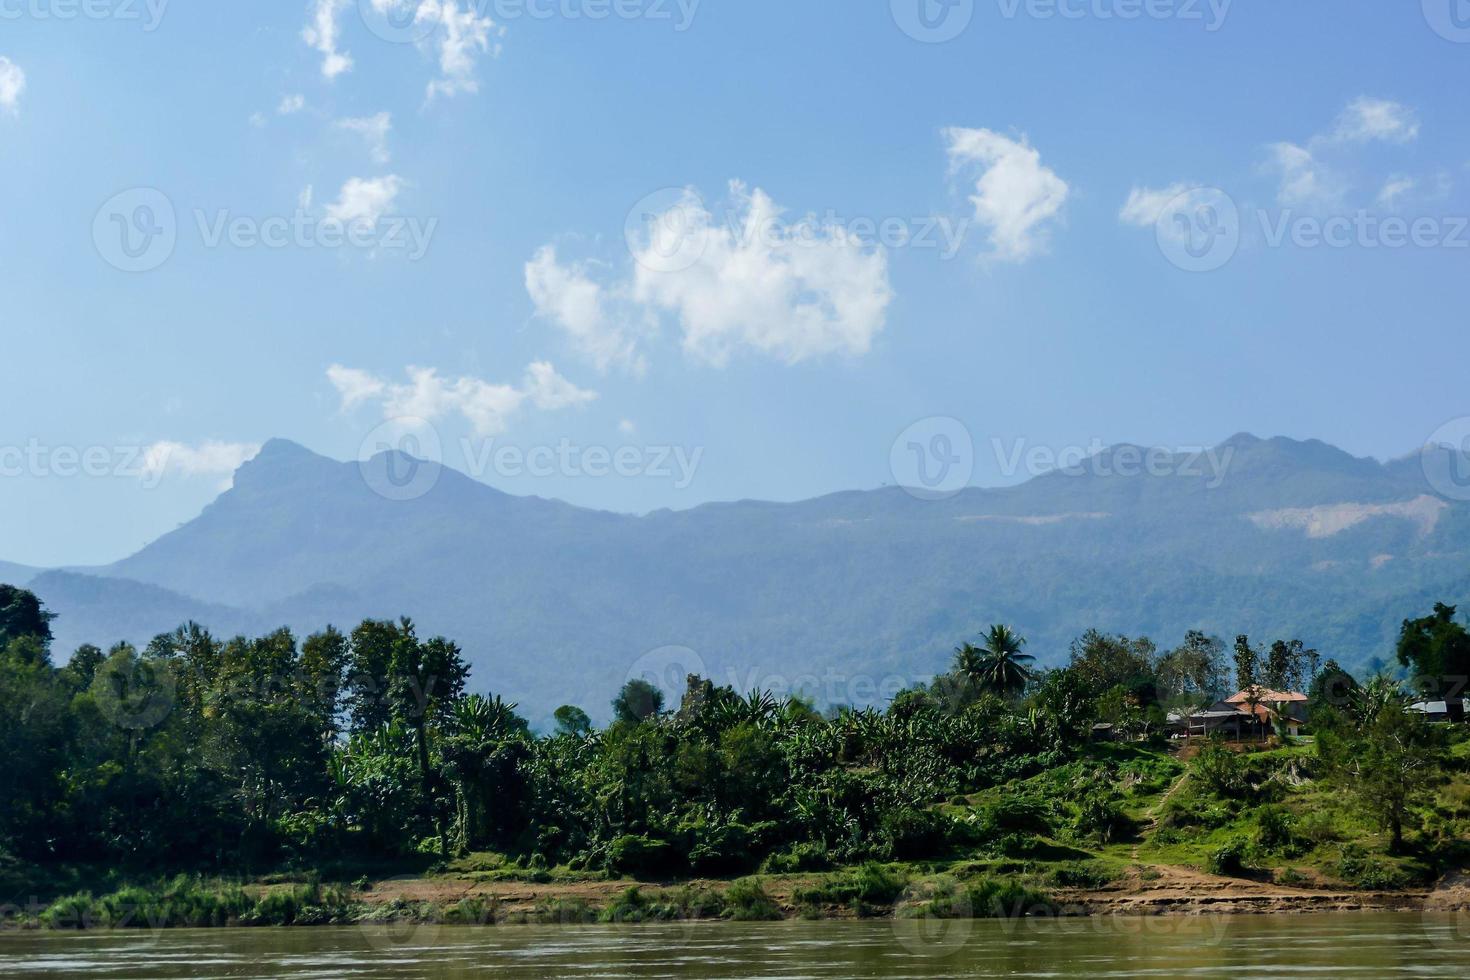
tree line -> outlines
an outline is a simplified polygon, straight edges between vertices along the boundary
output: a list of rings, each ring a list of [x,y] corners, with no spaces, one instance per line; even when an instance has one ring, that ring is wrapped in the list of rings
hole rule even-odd
[[[1207,705],[1237,686],[1313,687],[1326,752],[1343,777],[1390,804],[1382,817],[1400,843],[1423,772],[1413,761],[1428,739],[1400,736],[1416,723],[1395,683],[1358,681],[1296,640],[1258,649],[1241,636],[1229,665],[1223,642],[1196,631],[1163,652],[1150,641],[1090,631],[1075,642],[1066,667],[1040,671],[1015,631],[999,625],[956,649],[950,670],[878,707],[819,709],[801,698],[735,690],[692,675],[675,705],[647,680],[632,679],[612,701],[614,721],[598,729],[583,708],[567,705],[556,712],[557,731],[539,735],[500,697],[471,693],[465,654],[447,638],[422,638],[411,621],[364,621],[348,634],[329,627],[300,641],[288,630],[223,640],[191,622],[145,646],[80,647],[62,667],[52,660],[50,616],[33,593],[0,585],[0,800],[0,870],[65,863],[246,873],[282,866],[403,858],[431,861],[475,851],[502,851],[529,868],[553,866],[663,877],[809,870],[858,861],[921,858],[969,844],[986,829],[941,813],[933,804],[1064,764],[1085,751],[1094,726],[1102,721],[1140,739],[1162,739],[1168,713]],[[1423,674],[1470,673],[1470,637],[1445,605],[1429,617],[1403,624],[1400,661]],[[1402,751],[1364,749],[1389,731]],[[1111,820],[1103,791],[1097,820]]]

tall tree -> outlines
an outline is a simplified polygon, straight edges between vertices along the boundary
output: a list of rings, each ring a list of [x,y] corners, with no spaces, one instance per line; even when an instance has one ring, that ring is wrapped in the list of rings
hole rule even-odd
[[[1470,631],[1456,620],[1457,608],[1439,602],[1430,616],[1403,622],[1396,649],[1399,663],[1415,672],[1413,682],[1417,695],[1445,699],[1458,720],[1463,718],[1464,687],[1470,682]]]
[[[6,646],[13,640],[24,637],[38,638],[43,644],[49,644],[52,638],[50,623],[55,615],[45,610],[41,602],[33,592],[10,585],[0,584],[0,649]]]
[[[1022,650],[1027,641],[1006,625],[993,625],[983,636],[982,657],[978,679],[981,689],[1004,696],[1013,697],[1020,695],[1035,675],[1029,665],[1036,659]]]
[[[626,683],[612,702],[612,706],[616,720],[627,723],[636,724],[661,713],[664,707],[664,696],[662,690],[647,680],[640,678],[635,678]]]
[[[1406,831],[1414,825],[1416,809],[1433,798],[1434,790],[1443,782],[1447,755],[1444,735],[1411,708],[1395,682],[1380,676],[1356,692],[1347,711],[1334,712],[1335,718],[1320,729],[1317,748],[1330,776],[1390,837],[1390,848],[1395,854],[1404,851]]]
[[[1261,727],[1259,712],[1262,701],[1262,690],[1260,674],[1260,659],[1259,652],[1251,643],[1247,635],[1242,634],[1237,637],[1234,650],[1234,658],[1236,670],[1236,680],[1240,691],[1244,696],[1244,702],[1249,710],[1252,725],[1259,731]]]

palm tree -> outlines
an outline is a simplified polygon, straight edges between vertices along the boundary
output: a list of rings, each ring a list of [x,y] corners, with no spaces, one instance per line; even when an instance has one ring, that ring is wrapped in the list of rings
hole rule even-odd
[[[954,673],[970,685],[978,689],[984,669],[984,653],[968,641],[955,649],[954,660]]]
[[[1005,625],[993,625],[983,637],[984,645],[977,651],[968,643],[957,651],[956,668],[978,685],[981,690],[1009,697],[1021,694],[1034,674],[1029,666],[1036,658],[1021,651],[1027,641]]]

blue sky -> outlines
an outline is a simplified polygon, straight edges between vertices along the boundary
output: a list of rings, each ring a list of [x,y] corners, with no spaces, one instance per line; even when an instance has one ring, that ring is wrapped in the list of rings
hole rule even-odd
[[[1072,0],[1062,5],[995,0],[929,8],[951,41],[929,44],[904,33],[919,1],[621,0],[624,15],[593,20],[599,1],[547,0],[533,17],[516,0],[309,0],[265,5],[175,0],[8,0],[0,6],[0,470],[0,559],[43,565],[113,561],[199,512],[253,447],[277,435],[345,460],[380,442],[385,418],[427,418],[448,462],[505,489],[631,512],[745,497],[789,499],[904,480],[894,440],[958,423],[971,444],[963,475],[982,485],[1025,478],[1000,458],[1024,446],[1212,445],[1238,431],[1322,438],[1361,455],[1402,455],[1469,410],[1464,379],[1470,199],[1470,10],[1420,3]],[[534,474],[494,450],[572,447]],[[623,474],[589,475],[581,453],[630,449]],[[1240,215],[1226,253],[1214,252],[1220,202]],[[1394,248],[1392,219],[1419,223],[1419,241]],[[1342,248],[1313,237],[1335,219]]]

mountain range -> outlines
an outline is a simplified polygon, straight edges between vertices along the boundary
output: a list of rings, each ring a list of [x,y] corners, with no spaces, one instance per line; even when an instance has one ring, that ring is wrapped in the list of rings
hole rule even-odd
[[[1189,628],[1257,640],[1298,637],[1346,666],[1363,668],[1389,659],[1399,622],[1440,602],[1470,602],[1470,494],[1454,492],[1463,461],[1436,447],[1387,463],[1355,457],[1323,443],[1241,435],[1212,451],[1220,471],[1180,455],[1141,470],[1137,447],[1117,446],[1074,466],[1003,489],[970,488],[945,499],[924,499],[898,487],[845,492],[797,503],[731,502],[637,516],[588,510],[553,500],[509,495],[445,467],[425,494],[405,501],[375,492],[390,474],[430,465],[389,452],[364,463],[333,461],[285,440],[270,441],[199,516],[110,567],[45,571],[0,562],[0,578],[34,589],[53,612],[60,657],[82,642],[144,641],[191,619],[223,635],[289,626],[303,635],[331,623],[347,629],[365,617],[413,617],[423,635],[444,634],[459,642],[474,667],[472,686],[513,699],[536,722],[565,702],[606,718],[609,699],[628,676],[651,671],[672,682],[694,669],[741,689],[801,687],[822,702],[868,703],[946,667],[953,647],[995,621],[1014,626],[1043,665],[1065,661],[1070,641],[1090,627],[1177,643]]]

